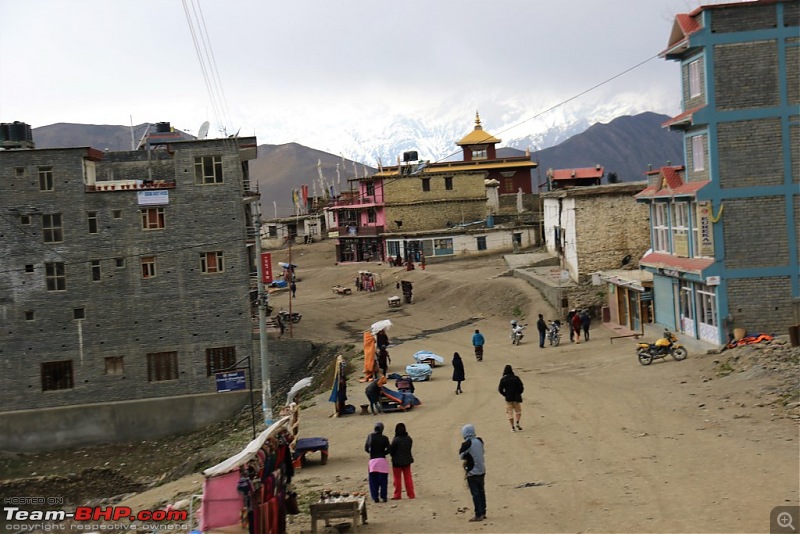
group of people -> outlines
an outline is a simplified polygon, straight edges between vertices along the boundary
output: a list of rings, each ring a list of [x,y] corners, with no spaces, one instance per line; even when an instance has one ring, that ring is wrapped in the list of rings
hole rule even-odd
[[[391,362],[391,358],[388,352],[389,340],[385,330],[381,330],[375,334],[377,349],[376,359],[370,382],[365,389],[365,394],[369,402],[370,410],[373,415],[383,412],[381,398],[383,385],[387,382],[388,367]]]
[[[368,479],[371,498],[375,502],[387,502],[389,463],[386,457],[390,454],[393,479],[393,500],[401,500],[404,484],[406,494],[409,499],[415,499],[415,492],[411,469],[414,460],[412,452],[413,441],[407,431],[404,423],[396,423],[394,437],[391,442],[383,433],[384,429],[384,423],[377,422],[374,427],[374,431],[367,436],[364,449],[370,456],[368,471]]]
[[[567,323],[570,327],[570,341],[573,342],[580,343],[581,333],[582,331],[584,340],[588,343],[591,318],[587,309],[580,310],[572,309],[567,315]]]

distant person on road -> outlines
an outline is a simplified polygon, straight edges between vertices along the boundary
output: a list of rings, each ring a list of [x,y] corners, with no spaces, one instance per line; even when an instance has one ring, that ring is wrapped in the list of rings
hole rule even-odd
[[[452,376],[452,380],[457,382],[457,384],[455,392],[457,395],[463,393],[461,386],[461,382],[465,380],[465,374],[463,362],[458,352],[454,352],[452,362],[453,372]]]
[[[577,312],[575,309],[571,309],[567,315],[566,325],[569,331],[570,342],[574,342],[574,337],[573,318]]]
[[[580,313],[576,311],[571,319],[571,328],[572,330],[571,335],[571,339],[574,335],[574,340],[576,344],[580,343],[582,325],[582,321]]]
[[[290,285],[290,287],[292,298],[296,298],[296,291],[297,287],[295,281],[293,280]]]
[[[589,338],[589,331],[591,322],[591,318],[588,312],[585,308],[581,313],[581,320],[582,328],[584,336],[584,341],[588,342]]]
[[[473,334],[472,341],[473,346],[476,359],[480,362],[483,358],[483,350],[485,342],[485,338],[478,329],[475,329],[475,333]]]
[[[395,435],[390,445],[390,452],[392,459],[393,484],[394,488],[392,500],[401,500],[403,484],[405,483],[406,493],[409,499],[415,499],[415,492],[411,469],[411,465],[414,461],[412,453],[413,440],[408,434],[404,423],[397,423],[395,430]]]
[[[382,422],[377,422],[374,428],[374,432],[368,435],[365,445],[365,452],[369,453],[370,457],[368,471],[369,486],[371,496],[374,502],[387,502],[388,492],[388,482],[389,464],[386,458],[390,451],[390,443],[388,438],[383,435],[384,426]]]
[[[540,348],[544,348],[546,335],[548,328],[542,314],[538,315],[537,327],[539,334],[539,344]]]
[[[473,424],[467,424],[462,427],[462,435],[465,441],[461,444],[459,452],[466,474],[467,483],[473,500],[474,510],[474,516],[468,521],[477,522],[486,520],[486,501],[484,480],[485,476],[485,467],[484,444],[482,438],[476,436],[476,432]]]
[[[520,424],[522,396],[524,389],[523,383],[519,377],[515,375],[511,365],[506,365],[503,372],[503,375],[499,383],[498,390],[500,394],[504,396],[506,403],[506,411],[513,433],[517,430],[522,430]]]

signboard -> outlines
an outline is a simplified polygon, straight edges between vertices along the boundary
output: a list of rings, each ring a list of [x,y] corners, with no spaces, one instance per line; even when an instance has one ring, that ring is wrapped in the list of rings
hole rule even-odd
[[[227,392],[231,391],[242,390],[246,388],[246,384],[245,371],[244,370],[229,372],[219,373],[215,373],[217,392]]]
[[[689,251],[688,234],[684,233],[677,233],[673,235],[673,251],[676,256],[683,257],[689,257]]]
[[[271,264],[271,253],[261,253],[262,278],[262,282],[269,285],[273,280],[273,276]]]
[[[711,219],[711,205],[709,201],[697,202],[697,224],[699,236],[698,251],[700,256],[710,257],[714,257],[713,229]]]
[[[707,286],[715,286],[719,285],[721,281],[721,277],[719,276],[707,276],[705,282]]]
[[[160,190],[152,190],[138,191],[137,196],[139,205],[162,205],[169,204],[169,191],[164,189]]]

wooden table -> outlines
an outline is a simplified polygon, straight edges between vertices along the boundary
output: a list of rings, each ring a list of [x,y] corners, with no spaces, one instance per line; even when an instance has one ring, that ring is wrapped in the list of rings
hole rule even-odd
[[[333,502],[321,502],[310,505],[311,512],[312,534],[317,534],[317,520],[324,520],[326,528],[329,524],[330,519],[343,519],[352,520],[353,529],[357,531],[358,525],[358,518],[361,517],[362,524],[367,524],[367,509],[366,498],[362,497],[351,500],[345,500]]]

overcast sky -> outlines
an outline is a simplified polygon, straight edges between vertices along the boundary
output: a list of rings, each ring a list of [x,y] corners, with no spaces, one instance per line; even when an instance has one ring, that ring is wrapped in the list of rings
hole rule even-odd
[[[222,129],[258,136],[261,143],[303,142],[303,132],[313,131],[335,142],[338,129],[353,129],[390,113],[412,115],[440,110],[467,95],[478,110],[494,101],[525,101],[527,110],[539,111],[588,89],[653,56],[665,49],[675,14],[697,7],[699,0],[285,0],[281,2],[255,0],[0,0],[0,122],[24,121],[35,127],[61,122],[124,125],[162,121],[194,134],[205,119],[212,123],[212,133]],[[678,65],[658,58],[581,98],[599,104],[615,95],[644,100],[652,111],[675,115],[680,105]],[[183,5],[196,17],[202,13],[220,84],[211,100]]]

